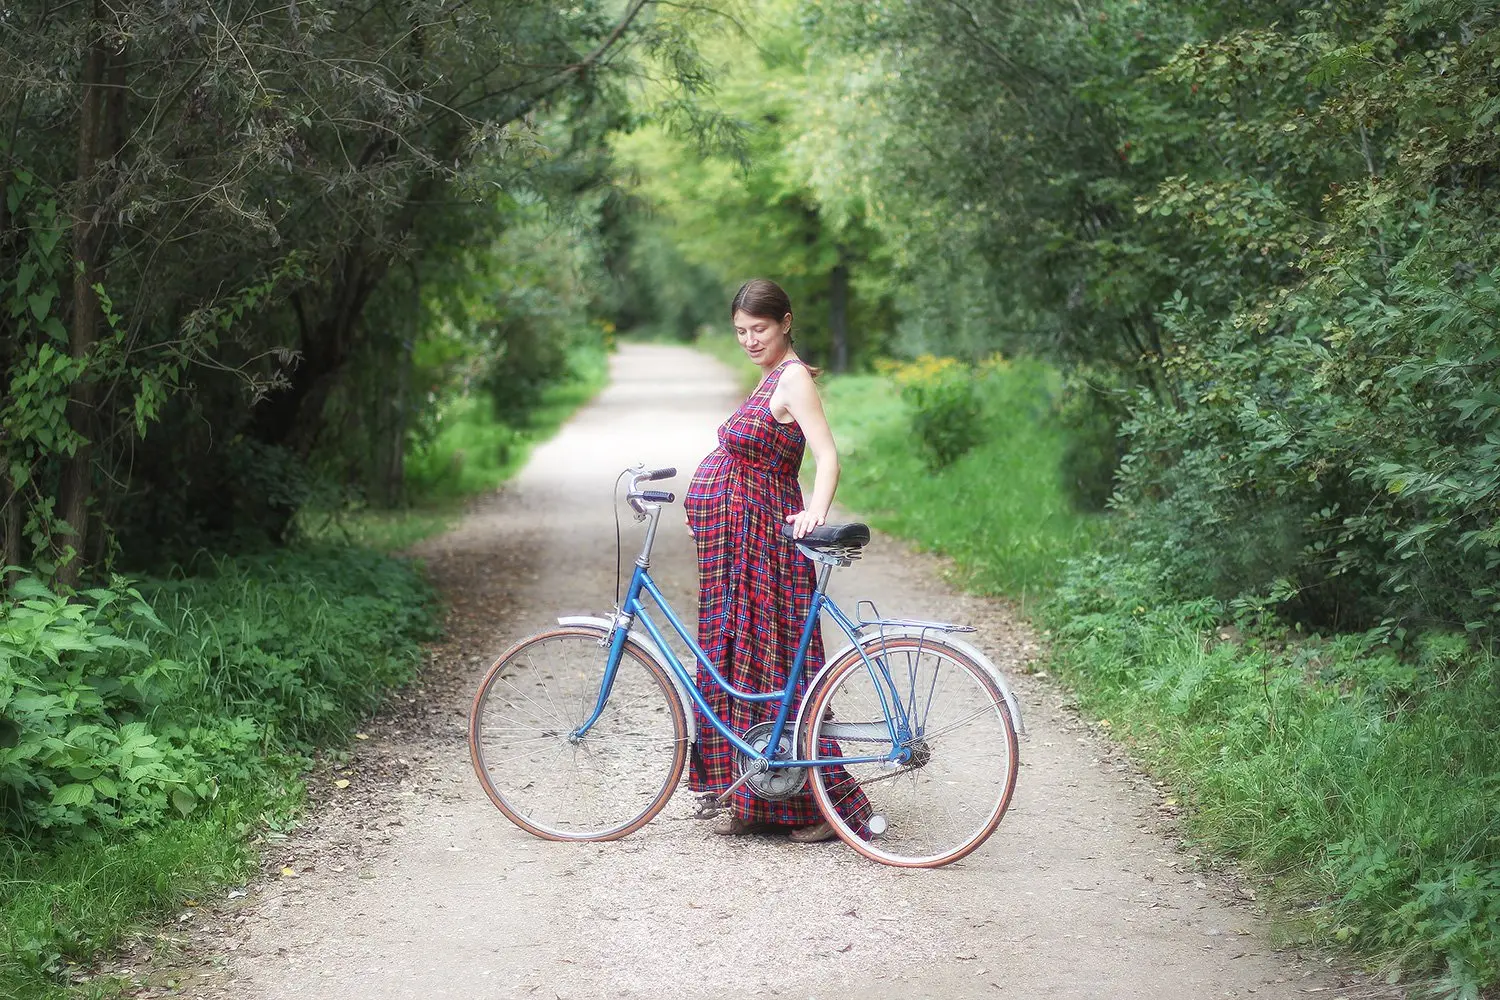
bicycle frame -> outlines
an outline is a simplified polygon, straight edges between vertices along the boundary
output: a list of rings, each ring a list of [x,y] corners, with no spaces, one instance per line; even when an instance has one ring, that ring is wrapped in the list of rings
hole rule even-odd
[[[814,768],[859,763],[902,762],[910,758],[911,750],[902,745],[912,737],[910,719],[884,664],[877,665],[858,647],[859,624],[851,620],[825,592],[831,566],[822,567],[785,688],[770,692],[742,692],[725,679],[670,606],[649,573],[649,560],[660,510],[659,504],[643,503],[644,514],[650,521],[640,557],[636,561],[631,582],[608,637],[609,653],[599,696],[591,716],[571,734],[575,740],[584,736],[600,717],[608,700],[633,622],[638,619],[691,699],[699,714],[739,752],[769,768]],[[648,598],[692,654],[698,668],[707,671],[714,683],[734,700],[780,704],[766,747],[777,748],[791,717],[796,690],[821,613],[826,612],[857,650],[876,683],[884,715],[885,731],[893,750],[881,756],[835,757],[818,760],[774,759],[750,746],[717,715],[647,609],[644,598]]]

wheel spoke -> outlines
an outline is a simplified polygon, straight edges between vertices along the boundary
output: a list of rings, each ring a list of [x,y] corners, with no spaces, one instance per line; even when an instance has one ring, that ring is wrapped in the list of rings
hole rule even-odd
[[[488,795],[508,818],[533,834],[554,839],[598,840],[624,836],[650,819],[664,805],[679,779],[686,757],[686,721],[674,689],[661,669],[628,646],[623,653],[609,699],[585,735],[572,735],[594,712],[608,654],[593,630],[566,628],[539,635],[522,643],[492,668],[476,699],[469,733],[476,770]]]
[[[1015,733],[1001,696],[982,668],[962,653],[933,638],[876,637],[863,648],[878,669],[870,671],[856,652],[837,663],[808,699],[812,722],[804,738],[820,757],[877,755],[882,741],[863,737],[848,719],[884,724],[886,704],[904,714],[913,731],[901,747],[910,754],[906,761],[859,763],[813,769],[814,795],[844,837],[862,853],[889,864],[932,867],[960,859],[988,838],[1003,815],[1013,790],[1017,764]],[[834,736],[820,736],[825,725]]]

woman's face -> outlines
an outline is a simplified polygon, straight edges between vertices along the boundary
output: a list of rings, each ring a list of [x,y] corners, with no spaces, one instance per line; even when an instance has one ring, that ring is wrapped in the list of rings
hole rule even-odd
[[[789,313],[780,321],[764,317],[751,315],[743,311],[736,311],[732,318],[738,342],[753,362],[763,367],[779,363],[789,347],[789,334],[792,318]]]

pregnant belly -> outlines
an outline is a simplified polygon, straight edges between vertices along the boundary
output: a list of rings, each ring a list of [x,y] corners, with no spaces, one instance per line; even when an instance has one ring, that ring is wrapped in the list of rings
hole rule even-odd
[[[695,532],[708,523],[717,513],[725,508],[731,479],[731,461],[723,449],[716,449],[702,461],[695,472],[684,499],[684,507],[689,525]]]

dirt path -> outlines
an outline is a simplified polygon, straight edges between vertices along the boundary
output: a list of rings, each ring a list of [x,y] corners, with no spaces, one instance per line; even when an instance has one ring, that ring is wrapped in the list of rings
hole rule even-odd
[[[795,846],[782,840],[714,838],[682,791],[647,829],[619,843],[577,846],[541,842],[512,827],[485,799],[469,769],[464,741],[467,700],[483,668],[513,640],[567,612],[607,610],[613,595],[612,479],[627,463],[674,464],[686,475],[712,444],[713,429],[737,401],[736,383],[722,366],[686,349],[631,345],[614,358],[612,385],[534,457],[517,482],[422,551],[452,605],[450,634],[408,702],[373,726],[348,766],[317,778],[307,825],[270,853],[267,879],[200,933],[208,957],[188,995],[237,998],[716,997],[752,993],[775,996],[1149,998],[1356,996],[1319,962],[1270,950],[1263,922],[1230,883],[1197,873],[1166,836],[1160,800],[1108,743],[1080,725],[1054,687],[1018,673],[1036,645],[1002,605],[956,594],[940,581],[938,564],[882,537],[834,586],[839,598],[868,597],[904,614],[971,621],[982,626],[981,644],[1015,680],[1030,729],[1015,804],[992,840],[961,864],[932,872],[903,872],[870,864],[838,843]],[[663,520],[656,573],[680,609],[692,610],[696,583],[689,538],[678,517]],[[640,537],[626,519],[627,551]]]

